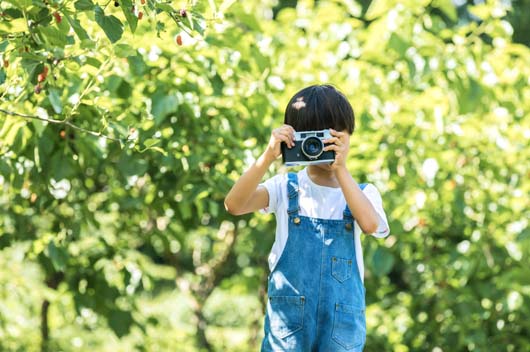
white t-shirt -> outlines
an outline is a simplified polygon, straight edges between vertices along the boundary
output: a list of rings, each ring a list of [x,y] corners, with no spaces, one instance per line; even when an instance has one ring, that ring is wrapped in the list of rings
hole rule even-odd
[[[343,213],[346,206],[346,201],[340,188],[329,187],[318,185],[311,180],[307,173],[307,168],[303,168],[298,174],[300,215],[314,218],[329,219],[343,219]],[[287,174],[279,174],[261,184],[267,189],[269,196],[269,206],[261,211],[265,213],[275,213],[277,225],[275,241],[268,258],[269,269],[272,273],[286,245],[288,236],[288,209]],[[388,236],[389,228],[386,215],[383,209],[381,195],[374,185],[368,183],[362,192],[370,201],[378,214],[379,220],[378,230],[372,235],[379,238]],[[361,229],[355,221],[354,230],[354,239],[357,262],[362,281],[364,279],[364,269],[363,256],[360,237]]]

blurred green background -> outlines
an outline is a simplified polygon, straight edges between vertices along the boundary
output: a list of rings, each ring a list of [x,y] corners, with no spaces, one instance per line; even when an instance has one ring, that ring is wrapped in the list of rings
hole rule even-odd
[[[345,93],[354,107],[357,123],[347,164],[357,182],[372,182],[382,194],[392,233],[387,239],[363,238],[367,295],[367,351],[530,351],[529,197],[530,189],[530,1],[406,0],[281,1],[49,0],[2,0],[0,10],[0,351],[255,351],[259,349],[266,298],[267,256],[274,239],[274,217],[256,214],[236,218],[224,211],[223,198],[236,179],[264,149],[272,129],[282,123],[285,104],[296,91],[314,83],[332,83]],[[278,161],[266,177],[285,170]]]

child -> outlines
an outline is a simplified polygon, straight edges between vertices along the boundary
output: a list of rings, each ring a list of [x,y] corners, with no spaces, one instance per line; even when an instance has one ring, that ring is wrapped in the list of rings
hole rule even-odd
[[[225,206],[230,213],[238,215],[260,210],[275,213],[277,222],[276,237],[269,258],[268,300],[265,321],[265,334],[261,351],[296,351],[305,352],[362,351],[366,339],[364,270],[360,238],[360,232],[384,238],[389,232],[380,194],[373,185],[359,186],[352,177],[346,167],[350,136],[354,130],[354,114],[351,106],[344,95],[328,84],[304,88],[292,98],[286,107],[284,125],[273,131],[266,150],[235,184],[226,197]],[[290,149],[294,144],[294,131],[313,131],[331,129],[331,138],[325,141],[325,150],[335,151],[335,161],[331,164],[312,164],[296,173],[277,175],[261,184],[260,182],[271,163],[281,155],[280,146],[284,142]]]

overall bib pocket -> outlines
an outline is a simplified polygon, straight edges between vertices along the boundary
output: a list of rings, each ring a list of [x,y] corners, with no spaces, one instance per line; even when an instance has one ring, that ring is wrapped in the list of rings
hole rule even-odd
[[[364,310],[349,305],[341,304],[335,304],[335,311],[332,335],[332,339],[347,350],[363,346],[366,338],[366,326]]]
[[[270,330],[272,334],[278,338],[282,339],[302,329],[303,325],[303,318],[305,298],[304,296],[271,296],[268,301],[267,312],[270,322]]]
[[[345,259],[336,257],[332,257],[331,270],[332,275],[337,281],[341,283],[347,280],[351,277],[352,273],[352,259]]]

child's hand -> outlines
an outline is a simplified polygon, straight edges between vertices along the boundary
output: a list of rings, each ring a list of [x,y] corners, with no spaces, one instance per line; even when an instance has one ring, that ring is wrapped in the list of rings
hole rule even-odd
[[[335,153],[335,161],[331,165],[331,169],[335,171],[336,170],[342,167],[346,167],[345,163],[346,163],[347,156],[349,149],[349,140],[350,136],[346,131],[340,132],[330,129],[332,137],[324,141],[325,144],[329,144],[323,149],[326,151],[333,150]]]
[[[271,160],[275,160],[277,158],[281,155],[281,149],[280,147],[282,142],[286,143],[288,148],[294,147],[295,143],[295,139],[294,135],[295,131],[293,127],[285,124],[280,127],[275,129],[272,131],[270,140],[265,153]]]

